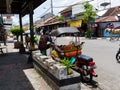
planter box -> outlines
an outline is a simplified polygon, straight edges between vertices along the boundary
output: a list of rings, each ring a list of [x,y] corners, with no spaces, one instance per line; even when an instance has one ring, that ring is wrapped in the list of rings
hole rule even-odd
[[[75,71],[73,71],[73,74],[69,75],[67,75],[67,71],[66,66],[61,65],[60,63],[55,61],[51,58],[50,57],[41,55],[41,54],[34,51],[33,51],[32,55],[34,60],[33,64],[35,69],[41,74],[46,81],[51,87],[54,90],[81,90],[80,81],[80,74]]]
[[[14,43],[14,48],[18,49],[19,47],[20,49],[20,42],[16,41]]]

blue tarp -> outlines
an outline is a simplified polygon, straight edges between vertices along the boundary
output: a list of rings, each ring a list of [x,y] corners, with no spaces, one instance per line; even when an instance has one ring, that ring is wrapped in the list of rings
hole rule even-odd
[[[108,29],[105,29],[104,31],[104,35],[103,33],[104,37],[109,37],[110,35],[108,31],[105,31]],[[114,37],[118,37],[120,35],[116,34],[113,34]]]

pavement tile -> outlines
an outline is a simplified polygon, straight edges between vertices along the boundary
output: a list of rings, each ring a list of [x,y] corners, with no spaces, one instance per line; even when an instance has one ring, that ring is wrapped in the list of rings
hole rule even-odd
[[[38,74],[34,68],[33,69],[31,64],[27,64],[28,56],[29,55],[21,54],[17,53],[20,51],[18,49],[14,49],[14,43],[7,43],[7,47],[8,51],[5,55],[0,55],[0,90],[52,90],[43,78]],[[81,85],[81,90],[89,90],[89,88],[82,84]]]

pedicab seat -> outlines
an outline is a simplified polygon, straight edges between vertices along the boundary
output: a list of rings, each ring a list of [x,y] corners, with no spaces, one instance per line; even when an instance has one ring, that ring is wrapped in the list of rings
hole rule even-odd
[[[79,60],[82,60],[86,62],[90,62],[94,60],[93,59],[92,57],[81,54],[79,54],[78,57]]]

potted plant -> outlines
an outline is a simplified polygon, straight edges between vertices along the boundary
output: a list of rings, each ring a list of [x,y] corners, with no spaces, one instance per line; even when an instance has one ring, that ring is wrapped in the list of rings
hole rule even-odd
[[[67,67],[67,74],[69,75],[73,73],[72,69],[70,68],[74,66],[75,65],[71,64],[69,59],[65,58],[59,61],[63,64],[63,65]]]
[[[15,28],[11,28],[10,31],[15,37],[15,39],[18,41],[14,42],[14,48],[19,48],[20,47],[20,43],[18,39],[20,34],[21,34],[21,32],[20,27],[13,27]],[[24,32],[23,28],[22,30],[22,34]]]

